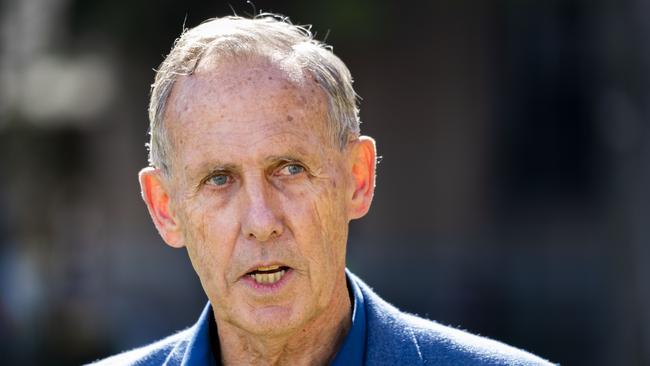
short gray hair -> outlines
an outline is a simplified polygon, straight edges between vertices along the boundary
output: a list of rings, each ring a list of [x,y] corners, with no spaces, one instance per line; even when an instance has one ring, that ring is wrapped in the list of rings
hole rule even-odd
[[[228,55],[236,57],[244,55],[279,55],[284,58],[290,58],[296,62],[318,82],[328,98],[328,117],[330,121],[330,130],[342,149],[346,146],[350,139],[360,135],[360,123],[357,96],[352,86],[352,77],[347,67],[332,51],[331,47],[314,39],[309,27],[293,25],[286,17],[265,13],[252,18],[245,18],[234,16],[210,19],[193,28],[184,30],[180,37],[175,41],[171,51],[156,71],[155,81],[152,85],[149,108],[150,132],[150,140],[148,144],[150,165],[161,169],[166,174],[170,173],[170,142],[164,126],[165,109],[174,84],[179,76],[192,74],[207,51],[216,55]]]

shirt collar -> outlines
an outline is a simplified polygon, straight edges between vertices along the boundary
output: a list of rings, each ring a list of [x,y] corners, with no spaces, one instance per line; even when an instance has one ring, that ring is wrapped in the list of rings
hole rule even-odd
[[[210,324],[215,322],[211,304],[208,301],[208,303],[203,310],[197,322],[193,327],[194,329],[188,342],[185,354],[181,363],[182,366],[211,366],[216,365],[216,359],[211,346],[210,339]]]
[[[357,283],[350,277],[350,273],[346,268],[346,276],[348,288],[353,305],[352,318],[352,325],[340,349],[331,365],[333,366],[346,365],[363,365],[365,357],[366,337],[366,313],[363,295]]]
[[[346,268],[346,277],[348,288],[353,305],[352,314],[352,324],[339,351],[337,353],[331,366],[347,365],[363,365],[365,357],[366,339],[366,311],[363,295],[359,287],[350,276],[350,272]],[[210,324],[215,322],[211,304],[208,302],[201,314],[197,323],[193,326],[194,330],[191,337],[188,342],[187,348],[182,362],[182,366],[217,365],[217,357],[220,357],[218,346],[218,341],[215,341],[216,346],[214,350],[211,344]],[[217,337],[216,332],[212,331],[212,337]],[[212,329],[216,330],[216,326]]]

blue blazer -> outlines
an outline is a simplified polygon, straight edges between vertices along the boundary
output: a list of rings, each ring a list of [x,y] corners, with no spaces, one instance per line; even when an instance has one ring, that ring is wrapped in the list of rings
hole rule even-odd
[[[348,271],[348,278],[360,288],[365,305],[366,315],[366,346],[365,365],[401,365],[490,366],[503,365],[531,366],[552,365],[549,362],[531,354],[496,341],[481,337],[400,311],[382,299],[357,277]],[[119,365],[163,365],[170,366],[215,365],[211,352],[207,344],[211,308],[208,304],[195,325],[185,330],[150,345],[129,351],[92,364],[96,366]]]
[[[490,339],[470,334],[470,333],[402,312],[382,299],[357,277],[350,275],[360,287],[366,302],[367,332],[366,365],[393,365],[490,366],[503,365],[531,366],[552,365],[551,363],[529,353]]]

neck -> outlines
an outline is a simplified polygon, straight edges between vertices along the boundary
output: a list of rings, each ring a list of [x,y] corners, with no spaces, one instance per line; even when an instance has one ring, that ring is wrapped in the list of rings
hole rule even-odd
[[[343,342],[351,326],[351,304],[346,282],[343,276],[343,286],[338,286],[330,305],[319,315],[303,327],[287,334],[271,337],[251,334],[230,324],[220,322],[217,318],[217,323],[222,361],[224,365],[326,365],[331,361]]]

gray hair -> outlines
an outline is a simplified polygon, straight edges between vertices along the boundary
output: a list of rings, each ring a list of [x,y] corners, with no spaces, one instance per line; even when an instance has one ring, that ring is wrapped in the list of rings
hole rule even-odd
[[[210,19],[193,28],[184,30],[180,37],[176,40],[170,52],[156,72],[155,80],[152,85],[149,109],[150,130],[149,155],[149,165],[162,169],[165,174],[170,174],[170,142],[164,127],[165,111],[170,94],[177,78],[182,75],[191,75],[197,67],[201,59],[206,53],[236,57],[255,55],[277,55],[295,62],[312,76],[324,91],[328,99],[329,130],[343,149],[349,141],[360,134],[357,100],[357,96],[352,86],[352,77],[347,67],[332,51],[331,47],[314,39],[309,28],[291,24],[288,18],[266,13],[250,19],[234,16]]]

